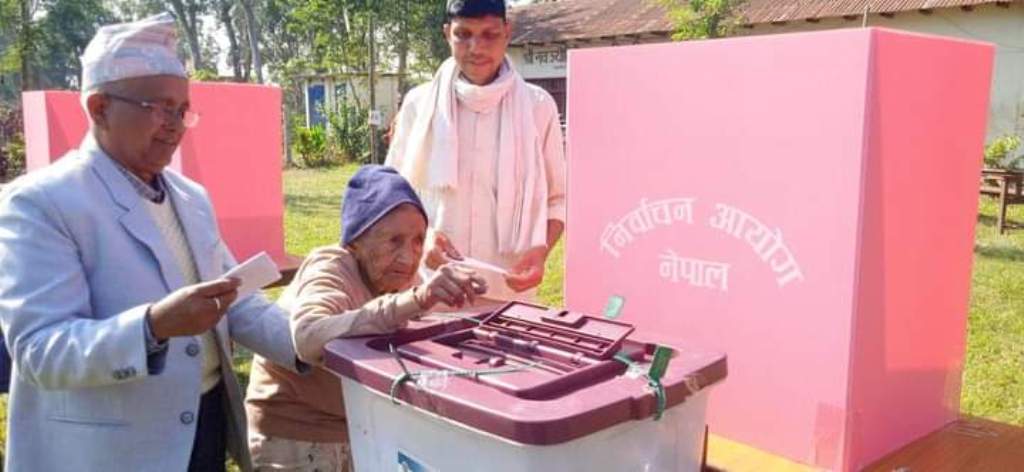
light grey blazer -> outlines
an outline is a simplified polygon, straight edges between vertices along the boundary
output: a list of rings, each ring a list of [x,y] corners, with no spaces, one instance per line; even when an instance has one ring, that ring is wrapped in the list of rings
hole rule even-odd
[[[13,376],[9,401],[6,465],[7,471],[183,471],[187,468],[195,432],[200,397],[202,346],[198,337],[171,338],[165,354],[147,362],[143,317],[147,306],[184,285],[183,276],[137,191],[90,137],[81,146],[47,168],[32,173],[5,187],[0,195],[0,323],[13,359]],[[285,313],[258,294],[236,302],[217,326],[222,358],[228,358],[229,338],[273,361],[294,369],[296,360]],[[202,280],[215,279],[236,263],[219,234],[212,206],[203,187],[172,171],[164,171],[168,195],[176,207]],[[231,404],[229,446],[245,468],[249,466],[240,393],[228,361],[222,363]]]

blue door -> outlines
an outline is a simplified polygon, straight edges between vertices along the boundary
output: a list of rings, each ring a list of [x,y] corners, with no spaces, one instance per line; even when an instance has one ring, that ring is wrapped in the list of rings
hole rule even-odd
[[[326,123],[326,119],[323,112],[325,105],[325,88],[324,84],[313,84],[307,87],[307,122],[311,128],[318,126],[323,127]]]

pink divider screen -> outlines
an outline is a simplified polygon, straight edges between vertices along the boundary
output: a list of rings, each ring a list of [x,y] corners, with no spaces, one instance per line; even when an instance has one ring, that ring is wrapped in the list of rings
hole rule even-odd
[[[281,91],[277,87],[239,84],[193,82],[190,89],[192,106],[202,116],[199,125],[187,132],[170,167],[203,185],[209,193],[214,205],[223,237],[238,259],[242,260],[261,251],[267,251],[280,265],[285,263],[283,218],[282,167]],[[29,171],[48,165],[79,144],[87,131],[88,123],[76,92],[56,91],[26,92],[23,96],[26,137],[27,166]]]
[[[728,354],[729,377],[711,396],[711,431],[808,464],[835,470],[855,470],[956,418],[963,359],[977,194],[993,52],[992,46],[874,29],[855,30],[571,51],[569,62],[569,215],[566,255],[566,301],[570,309],[599,313],[613,294],[626,298],[622,321],[637,324],[639,333],[655,333]]]

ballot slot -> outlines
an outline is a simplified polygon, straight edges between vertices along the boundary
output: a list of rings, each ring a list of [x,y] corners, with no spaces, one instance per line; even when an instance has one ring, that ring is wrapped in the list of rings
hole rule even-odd
[[[485,317],[477,324],[468,323],[459,329],[439,334],[426,339],[410,340],[395,347],[400,356],[425,368],[456,371],[486,371],[496,369],[510,370],[499,375],[482,375],[471,377],[476,381],[521,398],[542,399],[564,395],[622,373],[625,366],[612,358],[619,351],[642,360],[646,346],[626,339],[635,328],[627,324],[563,310],[556,310],[514,301]]]

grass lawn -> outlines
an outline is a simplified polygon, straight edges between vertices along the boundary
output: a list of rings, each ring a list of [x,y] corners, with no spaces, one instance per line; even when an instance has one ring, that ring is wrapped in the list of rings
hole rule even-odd
[[[975,248],[975,258],[968,332],[968,347],[962,397],[962,412],[1024,426],[1024,230],[998,236],[995,226],[996,204],[988,198],[982,199]],[[286,246],[291,254],[305,254],[315,247],[335,243],[339,238],[340,199],[347,179],[356,171],[355,165],[323,170],[289,169],[284,173]],[[545,304],[558,305],[562,304],[563,250],[559,243],[548,262],[547,275],[540,291],[540,298]],[[236,369],[243,382],[247,381],[251,354],[241,348],[236,354]],[[1008,212],[1011,220],[1024,223],[1024,207],[1014,207]],[[6,417],[6,396],[0,399],[0,420]],[[5,431],[0,429],[0,445],[5,443]],[[269,295],[276,297],[276,291]]]
[[[998,206],[993,199],[985,198],[981,202],[979,221],[977,227],[966,359],[961,406],[962,412],[1024,426],[1024,230],[1012,231],[1000,236],[995,225]],[[1012,221],[1024,223],[1024,208],[1017,206],[1010,209],[1007,216]]]

